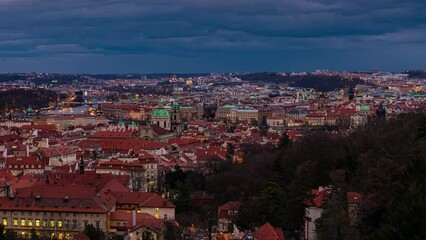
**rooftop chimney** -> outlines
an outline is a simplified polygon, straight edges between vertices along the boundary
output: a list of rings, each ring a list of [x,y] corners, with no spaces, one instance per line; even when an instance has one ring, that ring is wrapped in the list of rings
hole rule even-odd
[[[133,209],[132,214],[132,226],[136,226],[136,209]]]
[[[30,150],[29,145],[26,145],[26,156],[29,157],[29,154]]]

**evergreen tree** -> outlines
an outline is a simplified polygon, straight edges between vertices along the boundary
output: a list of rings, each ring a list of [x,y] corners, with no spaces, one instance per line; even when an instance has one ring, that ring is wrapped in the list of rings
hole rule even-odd
[[[40,240],[40,238],[37,234],[34,228],[32,228],[30,232],[31,240]]]
[[[84,231],[85,235],[91,239],[89,240],[103,240],[104,238],[104,234],[101,229],[96,228],[91,224],[89,224],[85,226]]]

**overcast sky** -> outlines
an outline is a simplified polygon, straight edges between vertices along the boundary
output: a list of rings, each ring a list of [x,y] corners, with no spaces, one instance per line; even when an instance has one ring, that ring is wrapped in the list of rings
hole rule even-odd
[[[426,0],[139,0],[0,0],[0,72],[16,71],[116,73],[171,72],[304,71],[319,69],[342,70],[373,70],[401,71],[407,69],[426,69]]]

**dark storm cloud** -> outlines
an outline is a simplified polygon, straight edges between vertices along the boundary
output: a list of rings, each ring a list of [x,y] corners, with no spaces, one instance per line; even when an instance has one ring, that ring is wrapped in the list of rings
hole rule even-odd
[[[145,0],[141,1],[99,0],[0,0],[0,58],[3,59],[0,70],[86,71],[197,71],[266,70],[285,70],[290,67],[297,69],[322,67],[342,69],[380,67],[401,71],[404,67],[426,67],[418,52],[426,52],[426,1],[422,0],[270,0]],[[356,59],[364,64],[348,62],[342,66],[342,59]]]

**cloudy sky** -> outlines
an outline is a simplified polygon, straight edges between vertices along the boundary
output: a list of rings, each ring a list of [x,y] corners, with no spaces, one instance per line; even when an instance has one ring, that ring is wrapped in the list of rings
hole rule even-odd
[[[224,72],[247,71],[293,71],[322,69],[339,70],[380,70],[399,71],[407,69],[426,69],[426,0],[420,0],[53,0],[0,0],[0,72],[21,71],[115,73],[134,72]]]

